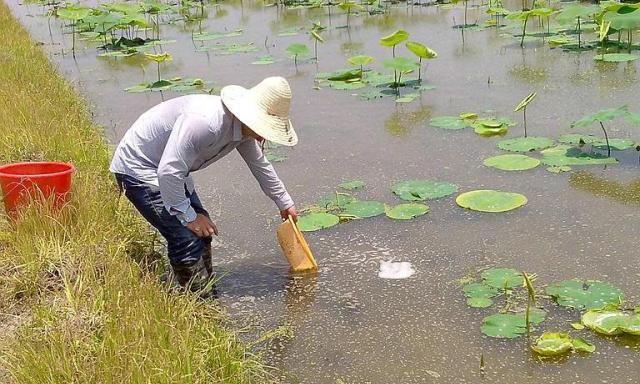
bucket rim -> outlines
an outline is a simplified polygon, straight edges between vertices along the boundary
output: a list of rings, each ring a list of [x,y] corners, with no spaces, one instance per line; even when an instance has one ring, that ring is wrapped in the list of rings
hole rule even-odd
[[[34,178],[51,177],[67,175],[76,171],[75,167],[72,163],[66,162],[44,161],[35,161],[31,162],[21,162],[5,164],[0,166],[0,178],[9,178],[13,179],[24,178]],[[66,166],[67,169],[61,171],[49,173],[31,174],[14,174],[2,172],[10,167],[24,166],[26,165],[55,165]]]

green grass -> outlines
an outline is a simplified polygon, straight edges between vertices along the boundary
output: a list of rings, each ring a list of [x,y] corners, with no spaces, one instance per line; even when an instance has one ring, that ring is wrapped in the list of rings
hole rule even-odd
[[[100,131],[92,124],[86,105],[59,75],[40,49],[11,15],[4,3],[0,2],[0,39],[3,43],[0,62],[0,163],[30,160],[72,161],[77,168],[71,202],[62,215],[53,213],[44,206],[32,206],[15,226],[3,220],[0,225],[0,381],[27,383],[232,383],[265,382],[265,370],[256,357],[250,354],[231,331],[224,328],[224,317],[216,306],[198,301],[192,296],[172,294],[158,284],[150,259],[153,249],[149,230],[130,209],[125,199],[118,200],[117,189],[108,171],[109,151]],[[7,323],[18,324],[13,329]]]

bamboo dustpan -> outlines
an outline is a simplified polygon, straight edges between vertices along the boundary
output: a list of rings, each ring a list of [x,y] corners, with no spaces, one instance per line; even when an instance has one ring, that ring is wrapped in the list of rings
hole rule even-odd
[[[290,217],[280,225],[277,231],[277,237],[284,254],[290,265],[292,272],[311,271],[317,270],[317,264],[307,243],[294,221]]]

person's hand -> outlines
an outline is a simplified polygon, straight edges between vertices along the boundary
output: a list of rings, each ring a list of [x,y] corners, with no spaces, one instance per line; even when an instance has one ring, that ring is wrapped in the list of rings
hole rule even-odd
[[[290,207],[290,208],[280,211],[280,214],[283,220],[287,220],[290,215],[294,222],[297,222],[298,214],[296,210],[295,206]]]
[[[202,214],[197,214],[196,219],[186,225],[188,229],[192,231],[195,235],[202,238],[211,236],[215,234],[217,237],[218,231],[216,225],[212,222],[210,218]]]

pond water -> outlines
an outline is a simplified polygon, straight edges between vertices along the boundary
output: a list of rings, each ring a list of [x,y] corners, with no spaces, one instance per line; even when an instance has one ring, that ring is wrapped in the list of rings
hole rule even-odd
[[[447,131],[428,126],[430,117],[490,111],[521,123],[521,113],[512,113],[514,106],[532,90],[539,94],[527,110],[529,135],[556,137],[573,131],[569,123],[598,109],[626,104],[637,107],[638,72],[636,63],[598,64],[593,61],[594,52],[565,52],[534,41],[521,48],[517,38],[502,36],[503,29],[466,30],[463,43],[460,30],[451,27],[463,18],[463,7],[391,5],[388,14],[350,17],[351,28],[340,28],[347,18],[336,9],[286,9],[250,1],[227,1],[206,6],[207,18],[200,23],[177,22],[160,26],[160,37],[177,41],[162,47],[173,55],[173,61],[162,65],[163,77],[200,77],[219,86],[233,83],[249,87],[269,75],[285,75],[293,89],[292,119],[300,137],[300,145],[283,151],[288,158],[275,166],[300,208],[335,190],[342,180],[361,179],[368,185],[355,195],[392,204],[400,202],[390,191],[392,183],[407,179],[434,179],[457,183],[461,190],[496,189],[523,193],[529,200],[525,207],[503,214],[486,214],[460,209],[451,197],[428,202],[431,212],[411,221],[392,221],[383,216],[353,222],[306,235],[321,268],[317,275],[292,277],[274,236],[278,223],[276,207],[261,192],[239,156],[235,153],[195,175],[199,193],[218,224],[220,239],[214,255],[219,270],[227,273],[220,284],[223,305],[229,309],[233,321],[253,335],[282,325],[293,337],[277,337],[268,343],[265,358],[280,370],[283,383],[474,383],[483,382],[556,383],[637,383],[640,343],[632,338],[604,338],[583,330],[582,336],[596,344],[597,353],[544,362],[530,352],[526,338],[509,341],[489,338],[480,333],[481,319],[497,310],[468,308],[457,280],[485,266],[500,266],[538,273],[538,285],[575,277],[608,281],[624,290],[630,303],[637,303],[639,268],[637,247],[640,199],[638,152],[614,152],[620,165],[577,167],[572,172],[553,174],[541,167],[523,172],[506,172],[482,166],[483,159],[502,153],[495,145],[499,138],[482,138],[471,130]],[[140,59],[98,58],[97,43],[78,41],[75,60],[70,53],[71,35],[63,34],[60,20],[50,19],[51,35],[45,6],[7,2],[67,78],[90,100],[96,121],[104,125],[109,140],[115,143],[139,114],[156,103],[180,94],[168,92],[126,93],[122,89],[156,77],[155,64]],[[401,28],[439,53],[439,57],[423,64],[424,83],[436,87],[409,104],[396,103],[392,97],[364,102],[350,92],[315,86],[315,73],[345,68],[348,56],[365,53],[377,59],[371,66],[383,72],[381,62],[392,54],[377,39]],[[195,51],[204,43],[192,42],[191,33],[200,29],[215,32],[243,29],[243,34],[224,41],[256,44],[257,52],[226,55]],[[294,41],[314,46],[305,30],[293,36],[279,36],[279,32],[311,25],[312,20],[327,25],[317,64],[303,59],[296,69],[284,50]],[[410,262],[416,273],[406,279],[382,279],[377,275],[382,261]],[[542,328],[568,331],[579,312],[554,307]],[[620,138],[638,138],[632,126],[609,124],[610,135]],[[278,61],[271,65],[251,65],[252,61],[269,53]],[[484,8],[470,7],[469,20],[485,20]],[[506,137],[522,136],[520,123]],[[600,136],[598,126],[580,130]],[[412,55],[399,45],[398,54]],[[520,1],[507,6],[517,10]]]

